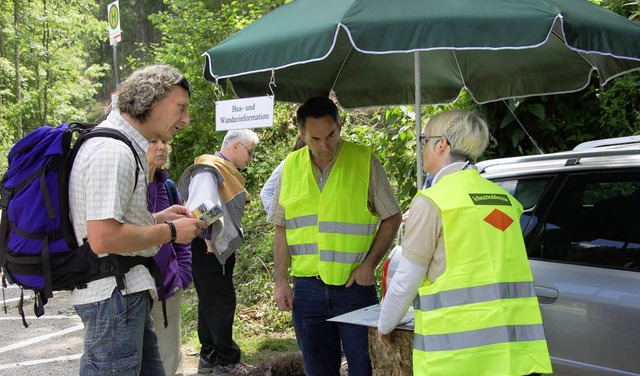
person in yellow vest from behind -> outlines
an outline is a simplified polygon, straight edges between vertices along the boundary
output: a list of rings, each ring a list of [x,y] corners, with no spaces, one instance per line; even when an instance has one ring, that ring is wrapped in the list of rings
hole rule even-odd
[[[381,164],[368,148],[345,141],[340,138],[341,124],[337,106],[328,97],[315,97],[306,101],[297,111],[299,134],[308,145],[290,154],[284,161],[281,176],[277,182],[267,220],[276,225],[274,243],[275,285],[274,298],[279,309],[285,311],[292,310],[293,323],[298,343],[303,355],[305,371],[308,376],[338,376],[341,362],[341,344],[347,360],[349,376],[371,375],[372,371],[368,349],[367,328],[359,325],[329,322],[329,318],[378,303],[375,285],[375,269],[388,250],[401,221],[400,208]],[[289,265],[293,276],[294,290],[289,284]]]
[[[478,113],[464,110],[451,110],[440,113],[429,119],[420,137],[423,148],[424,171],[435,175],[431,188],[419,191],[410,206],[398,269],[394,275],[382,304],[378,325],[378,338],[385,346],[392,346],[389,334],[399,322],[414,300],[415,326],[413,356],[413,374],[435,376],[473,375],[478,376],[526,375],[552,372],[542,321],[519,221],[522,205],[502,188],[480,176],[473,163],[484,151],[489,141],[489,132],[486,122]]]

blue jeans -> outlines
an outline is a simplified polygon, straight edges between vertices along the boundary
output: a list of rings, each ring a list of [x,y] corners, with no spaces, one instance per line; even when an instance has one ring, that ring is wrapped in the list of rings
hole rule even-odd
[[[80,361],[80,376],[99,375],[125,375],[129,376],[146,375],[165,375],[151,316],[151,300],[148,290],[123,296],[117,287],[110,298],[99,302],[73,306],[85,325],[84,352]]]
[[[378,303],[375,285],[367,286],[362,286],[355,284],[350,287],[326,285],[322,280],[314,277],[305,278],[301,277],[294,277],[293,323],[298,343],[303,355],[305,370],[308,376],[335,376],[339,375],[341,356],[341,344],[348,363],[349,375],[354,376],[372,375],[372,370],[368,350],[367,327],[359,325],[330,322],[325,320],[345,313]]]

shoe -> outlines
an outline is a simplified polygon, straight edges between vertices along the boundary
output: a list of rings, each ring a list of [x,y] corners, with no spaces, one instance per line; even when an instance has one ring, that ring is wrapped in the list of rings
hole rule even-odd
[[[207,358],[201,356],[199,360],[198,369],[198,373],[201,374],[210,374],[213,372],[214,368],[215,367],[213,363],[209,362]]]
[[[219,376],[230,375],[247,375],[257,367],[240,362],[239,363],[224,365],[215,365],[213,368],[213,375]]]

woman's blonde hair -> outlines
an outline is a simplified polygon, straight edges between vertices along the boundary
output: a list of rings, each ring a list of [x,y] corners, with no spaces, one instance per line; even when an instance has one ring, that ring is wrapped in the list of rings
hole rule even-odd
[[[453,161],[463,161],[467,160],[475,163],[482,154],[488,145],[490,137],[489,130],[486,121],[477,111],[463,110],[448,110],[430,117],[426,123],[423,130],[423,135],[431,137],[436,136],[444,136],[450,144],[451,151],[450,153]]]

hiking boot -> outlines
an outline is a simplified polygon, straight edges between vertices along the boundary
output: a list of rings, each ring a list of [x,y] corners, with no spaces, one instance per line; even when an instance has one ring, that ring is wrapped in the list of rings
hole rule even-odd
[[[239,363],[224,365],[215,365],[213,368],[213,375],[219,376],[230,375],[247,375],[257,367],[240,362]]]
[[[213,363],[209,362],[207,358],[203,357],[200,357],[198,367],[198,373],[201,374],[210,374],[213,372],[214,368],[215,367]]]

